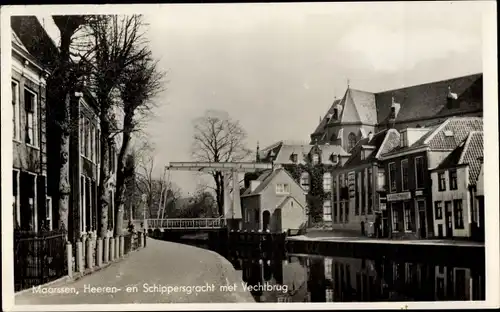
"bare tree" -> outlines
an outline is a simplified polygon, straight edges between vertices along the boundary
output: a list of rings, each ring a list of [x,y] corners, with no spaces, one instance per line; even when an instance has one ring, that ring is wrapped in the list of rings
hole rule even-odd
[[[99,107],[100,115],[101,137],[100,147],[101,153],[99,193],[100,212],[99,237],[105,237],[108,229],[108,214],[110,202],[111,175],[109,166],[110,152],[110,147],[114,145],[114,132],[118,132],[114,126],[116,121],[113,113],[114,93],[128,67],[142,59],[149,58],[151,53],[147,47],[147,42],[144,36],[144,23],[141,15],[123,16],[112,15],[93,20],[90,24],[89,36],[94,43],[95,51],[90,57],[86,58],[87,64],[92,67],[91,84]]]
[[[158,71],[156,62],[149,58],[145,58],[138,60],[125,70],[122,82],[119,86],[124,114],[123,117],[121,133],[122,133],[122,143],[118,155],[116,179],[115,214],[116,218],[115,235],[118,236],[123,234],[123,221],[125,197],[125,156],[127,152],[132,135],[136,131],[141,129],[141,123],[142,117],[146,116],[150,113],[153,106],[152,100],[162,89],[162,80],[166,73]]]
[[[192,148],[193,158],[198,161],[211,162],[227,162],[243,160],[252,153],[245,145],[245,141],[247,136],[246,132],[241,126],[238,121],[231,119],[227,112],[210,110],[205,112],[204,116],[197,118],[194,122],[194,140]],[[213,171],[211,174],[215,183],[216,200],[219,214],[223,216],[224,198],[224,189],[223,176],[220,171]]]

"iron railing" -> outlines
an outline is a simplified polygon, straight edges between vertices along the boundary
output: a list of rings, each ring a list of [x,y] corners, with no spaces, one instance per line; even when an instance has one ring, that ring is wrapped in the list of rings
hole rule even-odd
[[[148,219],[146,220],[148,228],[179,229],[218,229],[224,227],[225,225],[224,219],[221,217],[216,218],[188,218],[166,219]]]
[[[43,233],[23,232],[17,230],[14,234],[14,269],[15,291],[21,290],[53,281],[67,274],[67,261],[65,252],[66,248],[66,240],[65,233],[58,231],[51,231]]]

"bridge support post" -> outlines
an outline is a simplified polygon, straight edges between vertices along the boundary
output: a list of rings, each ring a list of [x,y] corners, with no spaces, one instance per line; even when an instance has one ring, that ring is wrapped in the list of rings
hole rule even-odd
[[[109,243],[110,257],[110,262],[115,260],[115,241],[114,237],[110,237],[109,239],[110,245]]]
[[[83,274],[84,270],[83,251],[83,244],[81,240],[78,240],[76,244],[76,249],[77,261],[76,261],[78,272],[81,274]]]
[[[96,251],[97,261],[96,265],[99,267],[101,267],[103,262],[103,243],[102,239],[98,237],[96,240],[96,244],[97,246]]]
[[[119,247],[120,245],[120,241],[119,236],[116,236],[114,241],[115,243],[114,250],[115,248],[115,259],[119,259],[120,258]]]

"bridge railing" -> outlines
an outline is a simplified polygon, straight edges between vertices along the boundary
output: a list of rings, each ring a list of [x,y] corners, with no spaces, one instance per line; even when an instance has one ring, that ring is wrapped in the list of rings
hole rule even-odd
[[[153,229],[157,228],[170,229],[215,229],[224,227],[225,223],[223,218],[219,217],[220,218],[186,218],[164,219],[147,219],[148,228]]]

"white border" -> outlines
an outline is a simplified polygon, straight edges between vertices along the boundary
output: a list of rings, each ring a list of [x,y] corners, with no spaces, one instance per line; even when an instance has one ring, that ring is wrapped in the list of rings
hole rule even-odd
[[[183,310],[232,309],[243,310],[266,309],[286,310],[305,309],[388,309],[393,308],[398,309],[402,307],[423,309],[446,308],[457,308],[470,309],[498,307],[499,303],[499,239],[498,180],[498,139],[497,118],[498,114],[497,75],[496,3],[492,1],[475,1],[482,3],[485,7],[483,18],[483,44],[484,126],[490,131],[485,131],[485,177],[487,193],[485,207],[490,208],[487,212],[485,240],[486,246],[486,301],[482,302],[442,302],[338,303],[306,303],[282,304],[276,303],[234,304],[171,304],[75,305],[13,306],[13,273],[12,269],[13,251],[12,236],[13,227],[10,209],[2,209],[2,229],[8,235],[2,235],[2,279],[3,309],[15,311],[79,311],[98,310],[109,311],[118,309],[123,311],[142,310]],[[1,11],[2,46],[1,61],[2,66],[1,79],[5,84],[10,81],[11,63],[10,55],[11,47],[10,15],[35,15],[45,11],[55,14],[72,14],[84,12],[91,14],[134,14],[149,9],[153,10],[159,6],[154,4],[127,4],[125,5],[72,5],[2,6]],[[4,127],[1,132],[2,138],[2,191],[6,194],[12,194],[11,176],[12,160],[12,127]],[[10,125],[12,120],[12,111],[10,103],[10,88],[1,88],[2,110],[1,119],[3,125]],[[326,3],[294,3],[293,5],[302,6],[304,10],[321,12]],[[243,9],[263,5],[276,8],[279,4],[239,4]],[[3,196],[2,207],[11,207],[12,196]],[[217,6],[221,8],[230,4],[204,4],[214,10]],[[349,6],[360,6],[364,3],[350,3]]]

